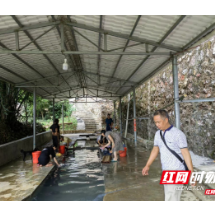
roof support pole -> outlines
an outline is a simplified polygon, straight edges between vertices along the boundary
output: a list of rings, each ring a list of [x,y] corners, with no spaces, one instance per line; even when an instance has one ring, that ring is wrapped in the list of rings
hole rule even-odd
[[[119,115],[120,129],[120,134],[122,137],[122,109],[121,98],[123,97],[120,97],[119,106]]]
[[[64,51],[65,50],[64,41],[64,25],[62,24],[60,25],[61,37],[61,51]]]
[[[136,125],[136,101],[135,88],[133,88],[133,113],[134,127],[134,139],[135,147],[137,147],[137,140]]]
[[[129,114],[130,98],[130,94],[128,94],[128,100],[127,111],[126,124],[124,137],[125,139],[127,135],[128,122]]]
[[[178,129],[180,129],[180,110],[179,103],[177,102],[179,99],[179,95],[178,78],[177,61],[177,57],[175,54],[172,59],[172,66],[173,74],[174,90],[174,99],[175,115],[174,113],[175,117],[175,124]]]
[[[104,34],[104,51],[107,51],[107,34]]]
[[[116,105],[115,101],[113,101],[114,111],[114,123],[116,126]]]
[[[33,91],[33,151],[36,147],[36,88],[34,88]]]
[[[53,122],[54,124],[55,116],[55,98],[53,98]]]
[[[15,36],[16,46],[16,50],[19,51],[20,50],[19,45],[19,32],[17,31],[15,31]]]
[[[62,134],[64,134],[64,103],[62,103]]]

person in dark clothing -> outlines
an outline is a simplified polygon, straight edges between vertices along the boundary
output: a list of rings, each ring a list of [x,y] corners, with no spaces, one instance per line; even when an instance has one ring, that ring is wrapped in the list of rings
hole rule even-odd
[[[105,136],[104,138],[102,135],[99,135],[97,138],[97,139],[96,143],[100,146],[103,146],[101,145],[105,144],[109,142],[107,140]]]
[[[112,130],[113,122],[112,118],[110,118],[110,114],[108,114],[106,120],[105,119],[106,125],[106,131],[111,131]]]
[[[57,158],[56,160],[55,150],[56,152],[56,147],[54,146],[49,146],[51,147],[47,147],[43,149],[38,159],[38,164],[41,166],[52,166],[52,164],[49,164],[50,160],[50,157],[52,157],[52,158],[58,167],[61,166],[58,163]]]
[[[59,124],[58,126],[59,120],[57,119],[55,119],[54,122],[50,128],[52,130],[52,134],[53,146],[55,146],[58,152],[59,148],[59,144],[60,134],[60,129]]]

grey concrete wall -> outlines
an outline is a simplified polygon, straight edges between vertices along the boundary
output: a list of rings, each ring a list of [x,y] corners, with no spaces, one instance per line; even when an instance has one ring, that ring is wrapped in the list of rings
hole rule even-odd
[[[33,150],[33,136],[29,136],[18,140],[16,141],[10,142],[6,144],[0,145],[0,166],[4,165],[22,156],[22,155],[20,152],[21,149],[25,150],[23,151],[28,151]],[[51,141],[52,137],[51,131],[47,131],[49,132],[44,132],[36,135],[36,147],[40,147],[39,148],[43,145],[46,144]]]

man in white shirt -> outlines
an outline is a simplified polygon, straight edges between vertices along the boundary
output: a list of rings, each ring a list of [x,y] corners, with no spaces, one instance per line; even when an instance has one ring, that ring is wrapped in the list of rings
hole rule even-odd
[[[190,154],[187,147],[187,142],[185,134],[180,130],[172,126],[169,122],[169,118],[168,113],[164,110],[157,110],[154,114],[154,121],[156,125],[159,130],[156,132],[154,140],[154,146],[152,150],[149,158],[146,165],[143,169],[142,172],[143,175],[147,175],[151,165],[160,152],[160,157],[162,166],[162,170],[185,170],[184,164],[180,162],[178,158],[170,152],[170,151],[165,145],[161,137],[160,132],[165,140],[168,147],[172,150],[176,152],[185,162],[189,170],[191,170],[191,174],[193,171],[193,166]],[[181,190],[176,190],[176,187],[181,185],[175,185],[170,184],[164,185],[165,201],[180,201],[180,197],[182,192]]]

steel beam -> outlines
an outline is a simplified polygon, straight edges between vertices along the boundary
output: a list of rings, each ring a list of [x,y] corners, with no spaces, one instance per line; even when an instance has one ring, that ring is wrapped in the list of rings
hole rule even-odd
[[[122,106],[121,101],[122,97],[120,97],[119,102],[119,114],[120,128],[120,134],[122,138]]]
[[[195,99],[185,100],[179,101],[181,100],[176,100],[176,102],[181,103],[187,103],[202,102],[214,102],[215,100],[215,98],[201,98],[199,99]]]
[[[104,34],[108,34],[108,35],[116,37],[126,39],[130,39],[128,40],[139,42],[146,43],[153,46],[160,47],[174,51],[182,51],[182,49],[178,47],[175,47],[163,44],[160,44],[154,41],[141,38],[135,37],[134,36],[130,37],[129,35],[123,34],[117,32],[109,31],[97,28],[90,26],[89,26],[82,24],[71,22],[73,23],[66,23],[67,25],[83,29],[100,33]]]
[[[83,73],[90,74],[90,75],[94,75],[106,78],[110,79],[108,78],[115,80],[122,81],[133,84],[137,84],[137,82],[131,81],[127,81],[127,80],[114,77],[109,76],[102,74],[98,75],[97,73],[88,72],[84,71]]]
[[[129,37],[133,37],[132,36],[136,28],[141,17],[141,16],[140,14],[137,18],[137,19],[133,27],[129,36]],[[114,77],[116,71],[123,55],[121,55],[118,60],[113,72],[112,77]],[[130,40],[128,39],[123,49],[123,51],[124,53],[128,45]]]
[[[33,50],[24,50],[20,51],[12,50],[0,50],[0,54],[40,54],[44,55],[51,54],[60,54],[77,55],[148,55],[146,56],[154,55],[169,56],[172,54],[169,52],[148,52],[150,53],[142,52],[109,52],[91,51],[53,51],[45,50],[41,51]]]
[[[176,101],[179,100],[179,92],[178,81],[178,77],[177,60],[177,56],[175,56],[177,55],[173,56],[172,61],[173,78],[174,88],[174,102],[175,114],[174,112],[175,119],[175,123],[177,128],[180,129],[180,110],[179,103]]]
[[[39,78],[37,79],[31,80],[24,82],[17,83],[16,85],[21,85],[29,83],[38,81],[43,80],[50,78],[57,77],[70,74],[74,75],[76,73],[72,72],[74,73],[68,72],[64,72],[66,73],[54,74],[56,75],[47,76],[43,78]],[[71,79],[71,76],[70,77]]]
[[[19,86],[16,85],[15,87],[22,88],[36,88],[34,87],[39,88],[55,88],[60,86],[58,85],[53,86],[55,85],[48,86],[46,85],[34,85],[36,86],[32,85],[26,86],[27,85]]]
[[[197,36],[188,43],[182,48],[183,50],[187,49],[202,38],[203,37],[207,35],[209,33],[215,29],[215,23],[214,23],[211,25]]]
[[[20,50],[19,45],[19,32],[17,31],[16,30],[15,34],[16,48],[17,52],[18,51]]]
[[[99,46],[93,42],[88,38],[82,34],[78,31],[74,29],[73,29],[75,32],[85,39],[96,47],[99,48]],[[104,51],[104,50],[100,48],[100,50]]]
[[[54,26],[61,24],[60,23],[59,21],[56,22],[47,22],[35,24],[27,25],[22,27],[12,28],[1,29],[0,31],[0,35],[6,34],[13,33],[17,31],[22,31],[36,29],[46,27],[55,25]]]
[[[77,68],[81,67],[81,70],[77,73],[81,76],[79,76],[80,78],[81,84],[80,82],[81,86],[82,87],[86,87],[87,84],[86,83],[85,77],[82,73],[83,69],[82,61],[79,55],[78,57],[77,61],[78,60],[80,65],[78,65],[76,60],[75,59],[73,55],[73,58],[77,65],[76,64]],[[78,45],[76,39],[75,32],[74,34],[74,29],[75,28],[71,27],[71,32],[74,42],[76,51],[79,51]],[[71,22],[71,20],[69,15],[67,15],[67,19],[69,22],[70,24]]]
[[[134,130],[134,139],[135,147],[137,147],[137,139],[136,124],[136,95],[135,88],[133,88],[133,116]]]
[[[33,151],[36,147],[36,88],[34,88],[33,91]]]
[[[91,96],[87,98],[96,98],[100,97],[107,98],[118,98],[121,96],[105,96],[100,95],[96,96]],[[70,99],[74,99],[78,97],[70,96],[72,97],[68,96],[56,96],[54,98],[61,98]],[[52,98],[54,97],[52,96],[46,96],[44,97],[42,98]]]
[[[75,68],[74,64],[73,63],[72,59],[70,55],[67,55],[70,60],[72,66],[71,67],[71,68]],[[57,30],[59,36],[61,39],[61,35],[58,24],[57,26],[55,26]],[[51,14],[52,20],[54,20],[56,23],[56,20],[54,16],[52,15]],[[69,88],[70,86],[67,81],[67,80],[63,78],[66,83],[68,86]],[[66,45],[64,42],[64,46],[66,50],[68,50]],[[76,80],[78,83],[78,78],[76,73]]]
[[[49,32],[53,29],[56,28],[54,27],[56,26],[52,27],[48,30],[43,33],[28,43],[21,48],[19,49],[22,50],[28,46],[32,43],[34,42]]]
[[[104,34],[104,51],[107,51],[107,34]]]
[[[126,99],[128,99],[127,112],[126,124],[124,137],[125,139],[127,135],[128,122],[129,114],[130,98],[130,94],[128,94],[128,98]]]
[[[159,42],[160,45],[173,31],[181,22],[186,16],[182,15],[184,16],[180,16],[180,17],[174,24],[161,39]],[[139,70],[141,66],[143,66],[144,63],[149,59],[150,55],[148,55],[148,56],[143,59],[143,60],[131,74],[128,78],[127,80],[128,80]],[[155,53],[155,51],[157,48],[158,47],[154,47],[151,52],[154,53]],[[149,53],[147,49],[148,49],[146,46],[146,52]],[[117,92],[122,88],[120,88],[115,92]]]
[[[65,44],[64,39],[64,25],[62,24],[60,25],[61,39],[61,51],[63,52],[65,49],[64,42]]]
[[[98,55],[97,66],[97,74],[98,74],[97,78],[98,86],[100,83],[100,75],[99,77],[100,73],[100,69],[101,55]],[[98,52],[100,52],[101,48],[101,33],[99,33],[99,39],[98,43],[99,49],[98,47]],[[103,17],[104,16],[100,15],[100,23],[99,28],[102,29],[102,21]]]
[[[107,52],[110,52],[122,49],[124,49],[125,46],[121,47],[120,47],[113,49],[107,50]],[[141,45],[141,44],[145,44],[143,43],[139,43],[135,44],[127,46],[127,48]]]
[[[25,30],[24,31],[24,32],[26,35],[30,40],[31,42],[32,40],[34,44],[40,51],[41,49],[37,43],[35,42],[37,41],[33,41],[33,39],[31,35]],[[20,28],[24,27],[23,26],[20,21],[19,21],[15,15],[13,15],[11,16]],[[25,64],[26,65],[31,68],[31,69],[42,77],[45,77],[38,72],[38,71],[28,64],[29,63],[24,62]],[[51,65],[58,73],[59,75],[59,72],[48,57],[45,55],[44,56],[48,61]],[[20,61],[24,61],[22,60],[20,60],[20,59],[17,55],[17,59],[18,57]],[[51,84],[52,84],[49,80],[48,82]]]
[[[159,71],[164,67],[170,62],[170,59],[169,59],[165,61],[154,70],[147,76],[144,78],[139,82],[134,85],[135,88],[139,87],[141,84],[145,82],[151,78]],[[132,91],[132,89],[130,89],[124,93],[123,96],[123,97],[128,94],[128,93]]]
[[[129,35],[122,34],[117,32],[109,31],[98,28],[95,28],[91,26],[87,26],[82,24],[76,23],[69,23],[68,21],[67,25],[73,26],[79,28],[88,30],[96,32],[103,34],[105,33],[109,35],[121,38],[128,39],[134,41],[143,43],[147,43],[150,45],[161,47],[171,50],[176,51],[182,51],[182,49],[178,47],[174,47],[162,44],[159,44],[153,41],[144,39],[143,38],[133,37],[129,38]],[[40,28],[50,26],[56,26],[60,24],[62,22],[58,21],[55,21],[57,22],[50,22],[35,24],[24,26],[17,28],[9,28],[0,30],[0,35],[3,34],[14,33],[12,32],[18,31],[22,31]]]

